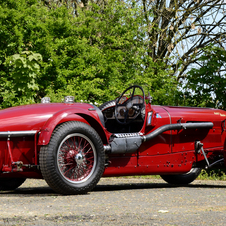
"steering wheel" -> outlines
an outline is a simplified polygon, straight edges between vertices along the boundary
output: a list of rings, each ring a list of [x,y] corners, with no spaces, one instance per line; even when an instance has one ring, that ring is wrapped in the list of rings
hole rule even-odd
[[[115,110],[115,117],[116,121],[120,124],[126,125],[130,123],[140,115],[141,111],[144,107],[145,105],[144,103],[145,99],[145,95],[144,91],[142,87],[137,85],[134,85],[127,88],[116,101]],[[133,99],[137,96],[134,96],[135,91],[136,89],[140,89],[142,92],[142,102],[140,103],[133,103]],[[122,99],[124,96],[124,94],[129,90],[133,91],[129,93],[132,93],[130,97],[125,101]],[[124,116],[124,120],[122,121],[119,120],[119,114],[122,116]],[[128,120],[129,116],[130,118],[132,113],[132,120]],[[119,109],[120,107],[120,111],[119,113]]]

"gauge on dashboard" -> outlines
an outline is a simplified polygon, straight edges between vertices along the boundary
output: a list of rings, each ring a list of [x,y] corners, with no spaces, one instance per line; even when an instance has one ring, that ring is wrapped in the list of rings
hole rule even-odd
[[[112,118],[113,116],[113,111],[110,109],[109,109],[105,111],[104,114],[106,118]]]
[[[129,117],[133,117],[135,113],[135,110],[132,108],[130,108],[128,112]]]
[[[126,96],[122,96],[119,101],[118,104],[123,104],[128,98]]]
[[[126,110],[123,108],[122,107],[119,111],[120,116],[124,117]]]

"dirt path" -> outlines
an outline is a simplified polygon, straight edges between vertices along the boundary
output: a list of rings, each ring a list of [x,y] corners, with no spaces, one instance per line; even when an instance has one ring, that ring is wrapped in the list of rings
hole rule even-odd
[[[186,187],[176,187],[170,186],[161,180],[149,179],[125,179],[103,178],[97,186],[95,190],[86,195],[72,196],[62,196],[55,193],[49,188],[43,180],[27,180],[18,190],[11,192],[0,192],[0,225],[98,225],[189,225],[226,225],[226,182],[210,181],[197,181]]]

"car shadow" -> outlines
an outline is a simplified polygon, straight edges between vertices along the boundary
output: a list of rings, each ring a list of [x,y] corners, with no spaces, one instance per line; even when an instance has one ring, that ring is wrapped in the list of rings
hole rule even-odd
[[[0,191],[0,197],[8,195],[7,196],[23,195],[29,196],[50,196],[52,195],[57,196],[55,195],[60,196],[60,195],[55,193],[50,187],[47,186],[43,187],[27,187],[17,188],[16,190],[4,191]]]
[[[97,192],[116,191],[132,190],[153,189],[160,189],[164,188],[168,189],[173,188],[179,188],[183,187],[192,188],[204,188],[202,189],[211,188],[226,188],[226,184],[215,185],[217,184],[208,184],[208,182],[204,184],[193,184],[177,186],[178,185],[171,185],[164,182],[149,183],[145,182],[138,182],[126,183],[120,182],[122,183],[112,184],[103,184],[103,183],[96,186],[90,193],[84,195],[89,195],[93,192]],[[50,187],[46,186],[42,186],[40,187],[22,187],[12,191],[0,191],[0,197],[5,196],[15,196],[19,195],[32,196],[66,196],[64,195],[58,194],[53,191]]]
[[[123,183],[115,185],[98,185],[92,190],[96,192],[103,191],[108,191],[123,190],[148,189],[154,189],[171,188],[178,188],[182,187],[193,188],[226,188],[226,185],[207,184],[195,184],[183,185],[177,186],[179,185],[173,185],[165,183],[147,183],[143,182],[145,183],[137,183],[123,184]]]

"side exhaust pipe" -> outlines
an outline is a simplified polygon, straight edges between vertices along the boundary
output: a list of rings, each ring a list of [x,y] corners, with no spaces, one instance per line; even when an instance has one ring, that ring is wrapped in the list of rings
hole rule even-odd
[[[162,133],[166,131],[175,130],[179,130],[184,129],[182,130],[191,129],[211,129],[213,127],[213,123],[211,122],[201,122],[197,123],[187,123],[169,124],[165,125],[160,127],[151,133],[145,136],[143,136],[143,142],[148,141],[154,138]]]
[[[126,137],[127,135],[126,133],[124,137],[115,137],[110,144],[111,145],[104,146],[105,151],[109,152],[113,154],[118,154],[133,153],[138,150],[138,149],[144,141],[145,142],[149,141],[166,131],[174,130],[197,129],[210,129],[214,126],[212,122],[201,122],[197,123],[188,123],[168,124],[160,127],[151,133],[145,136],[143,136],[136,134],[134,136],[130,136],[133,134],[129,134],[129,137]]]

